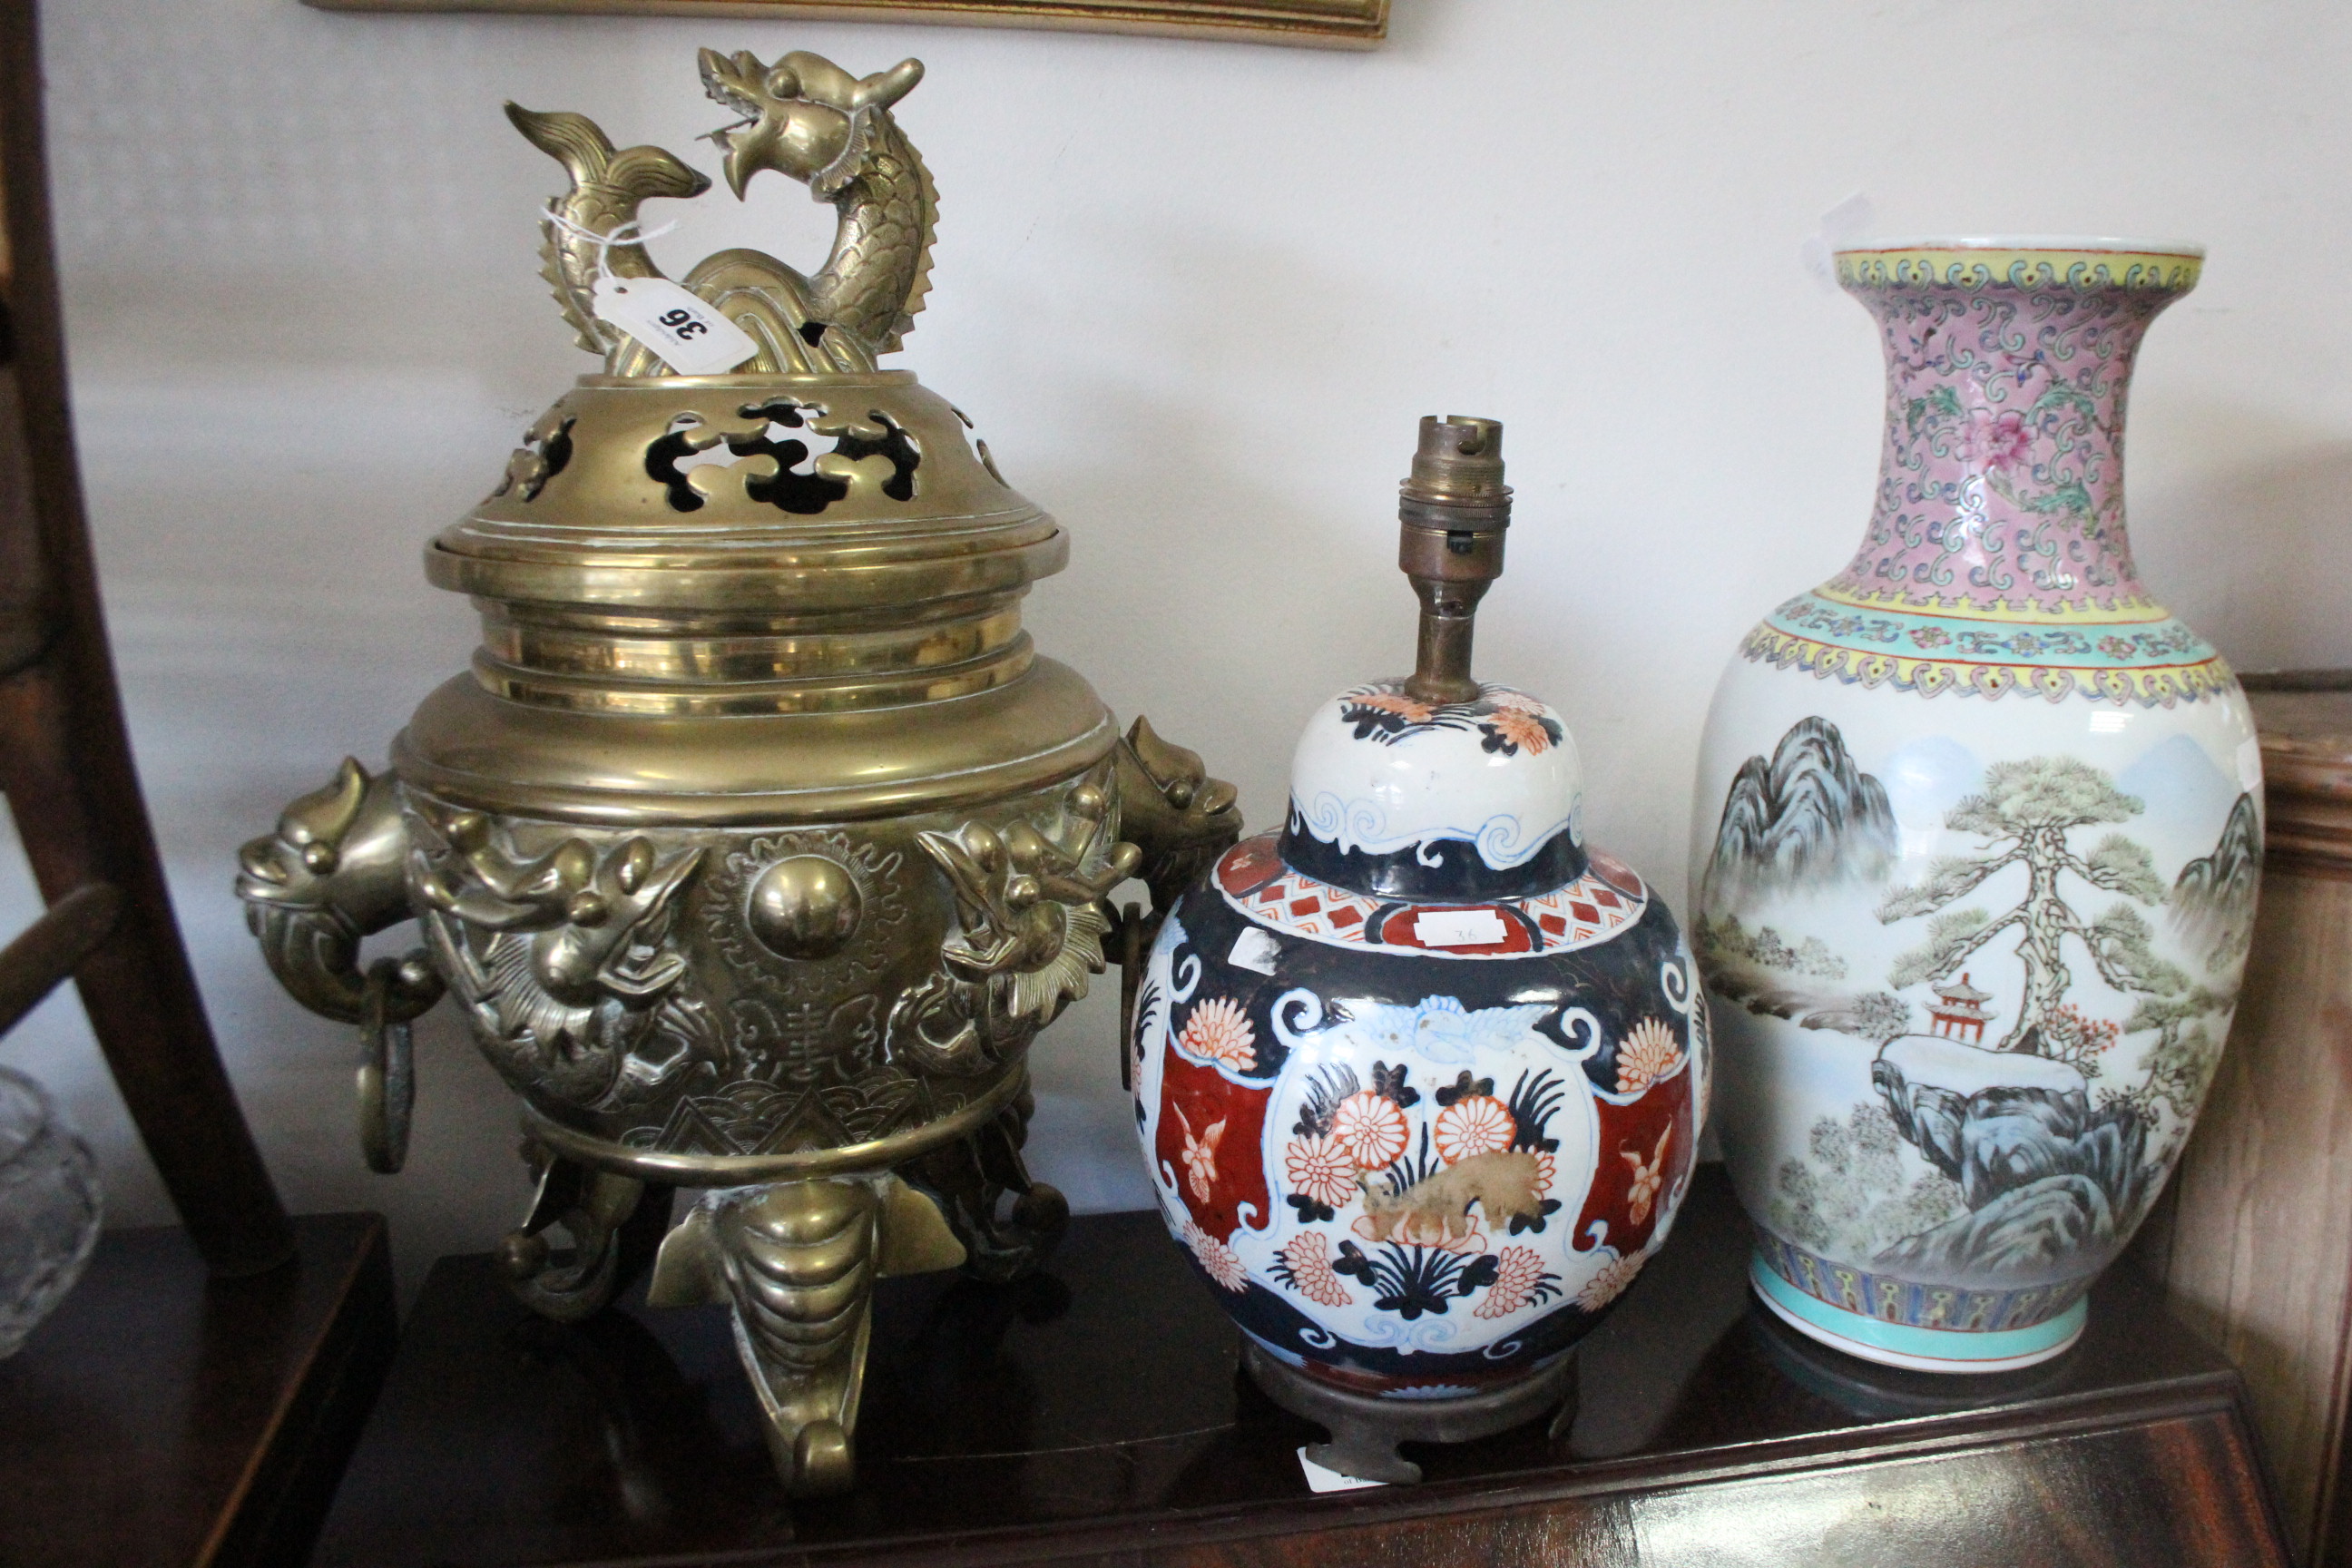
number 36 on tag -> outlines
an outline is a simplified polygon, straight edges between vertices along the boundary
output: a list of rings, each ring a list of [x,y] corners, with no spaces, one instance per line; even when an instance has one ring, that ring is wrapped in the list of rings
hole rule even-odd
[[[593,288],[594,315],[626,332],[660,356],[675,372],[688,375],[718,374],[732,369],[759,353],[758,343],[710,304],[672,280],[656,278],[625,278],[607,275],[597,279]]]

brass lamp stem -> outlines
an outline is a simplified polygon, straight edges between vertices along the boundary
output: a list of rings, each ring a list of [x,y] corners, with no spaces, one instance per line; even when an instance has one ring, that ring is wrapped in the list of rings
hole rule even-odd
[[[1411,474],[1401,485],[1399,563],[1421,603],[1415,670],[1404,687],[1409,695],[1426,702],[1461,702],[1475,699],[1480,689],[1471,674],[1475,608],[1490,584],[1501,574],[1512,491],[1503,481],[1502,424],[1484,417],[1423,416]]]

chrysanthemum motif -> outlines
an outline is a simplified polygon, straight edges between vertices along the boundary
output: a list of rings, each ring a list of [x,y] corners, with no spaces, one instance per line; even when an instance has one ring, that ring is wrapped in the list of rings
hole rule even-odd
[[[1342,1100],[1334,1112],[1332,1136],[1347,1150],[1356,1167],[1366,1170],[1382,1169],[1394,1162],[1403,1152],[1409,1139],[1403,1112],[1392,1100],[1370,1091],[1358,1091]]]
[[[1204,1203],[1210,1200],[1217,1179],[1216,1152],[1227,1125],[1227,1119],[1222,1119],[1208,1125],[1196,1138],[1181,1107],[1172,1107],[1184,1137],[1181,1162],[1186,1170],[1188,1184],[1196,1199]]]
[[[1507,1106],[1491,1095],[1477,1095],[1462,1098],[1438,1113],[1435,1123],[1434,1144],[1440,1158],[1449,1164],[1476,1155],[1508,1149],[1516,1128]]]
[[[1356,1166],[1348,1147],[1336,1136],[1315,1135],[1289,1140],[1285,1153],[1286,1171],[1292,1191],[1336,1210],[1356,1196]]]
[[[1178,1049],[1197,1059],[1223,1063],[1246,1072],[1255,1066],[1255,1045],[1253,1026],[1240,1005],[1230,998],[1214,997],[1204,1000],[1192,1011],[1177,1037]]]
[[[1353,1305],[1354,1298],[1331,1268],[1327,1237],[1321,1231],[1307,1230],[1297,1235],[1280,1250],[1292,1288],[1310,1300],[1326,1306],[1338,1307]]]
[[[1540,755],[1554,743],[1554,738],[1540,715],[1516,709],[1500,709],[1481,726],[1500,741],[1503,749],[1517,748],[1533,755]]]
[[[1545,715],[1549,710],[1543,702],[1527,693],[1506,688],[1490,688],[1485,693],[1485,698],[1495,709],[1538,715]]]
[[[1414,723],[1427,722],[1436,711],[1433,705],[1413,699],[1400,692],[1373,690],[1349,696],[1342,700],[1346,706],[1361,707],[1396,715]]]
[[[1244,1291],[1247,1282],[1246,1269],[1235,1253],[1223,1242],[1201,1229],[1195,1222],[1186,1219],[1181,1238],[1208,1275],[1220,1288],[1237,1292]]]
[[[1645,1018],[1634,1026],[1620,1044],[1617,1060],[1617,1093],[1625,1094],[1640,1092],[1671,1075],[1683,1065],[1684,1057],[1668,1026],[1657,1018]]]
[[[1474,1316],[1490,1320],[1503,1318],[1527,1305],[1530,1293],[1539,1286],[1545,1272],[1540,1256],[1530,1247],[1507,1246],[1498,1255],[1498,1274],[1479,1305],[1473,1310]]]
[[[1648,1255],[1644,1251],[1630,1258],[1613,1257],[1574,1297],[1577,1305],[1589,1312],[1598,1311],[1623,1292],[1642,1268]]]

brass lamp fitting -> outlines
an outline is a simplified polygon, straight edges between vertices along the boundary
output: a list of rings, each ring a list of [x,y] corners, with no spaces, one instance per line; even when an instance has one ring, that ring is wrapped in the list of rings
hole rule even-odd
[[[1424,701],[1444,703],[1475,700],[1480,689],[1471,676],[1475,609],[1490,584],[1502,574],[1512,491],[1504,482],[1501,422],[1485,418],[1429,416],[1420,421],[1418,447],[1409,477],[1401,484],[1399,562],[1421,604],[1415,668],[1405,688],[1409,695]]]

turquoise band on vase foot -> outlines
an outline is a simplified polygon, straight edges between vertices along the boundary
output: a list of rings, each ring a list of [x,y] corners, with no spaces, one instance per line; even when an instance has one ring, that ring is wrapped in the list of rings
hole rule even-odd
[[[1992,1331],[1937,1330],[1891,1322],[1830,1305],[1801,1290],[1777,1275],[1759,1252],[1750,1254],[1750,1284],[1763,1303],[1792,1328],[1812,1339],[1858,1358],[1911,1370],[1985,1373],[2012,1370],[2052,1359],[2073,1346],[2087,1322],[2087,1299],[2082,1299],[2046,1321],[2018,1329]]]

